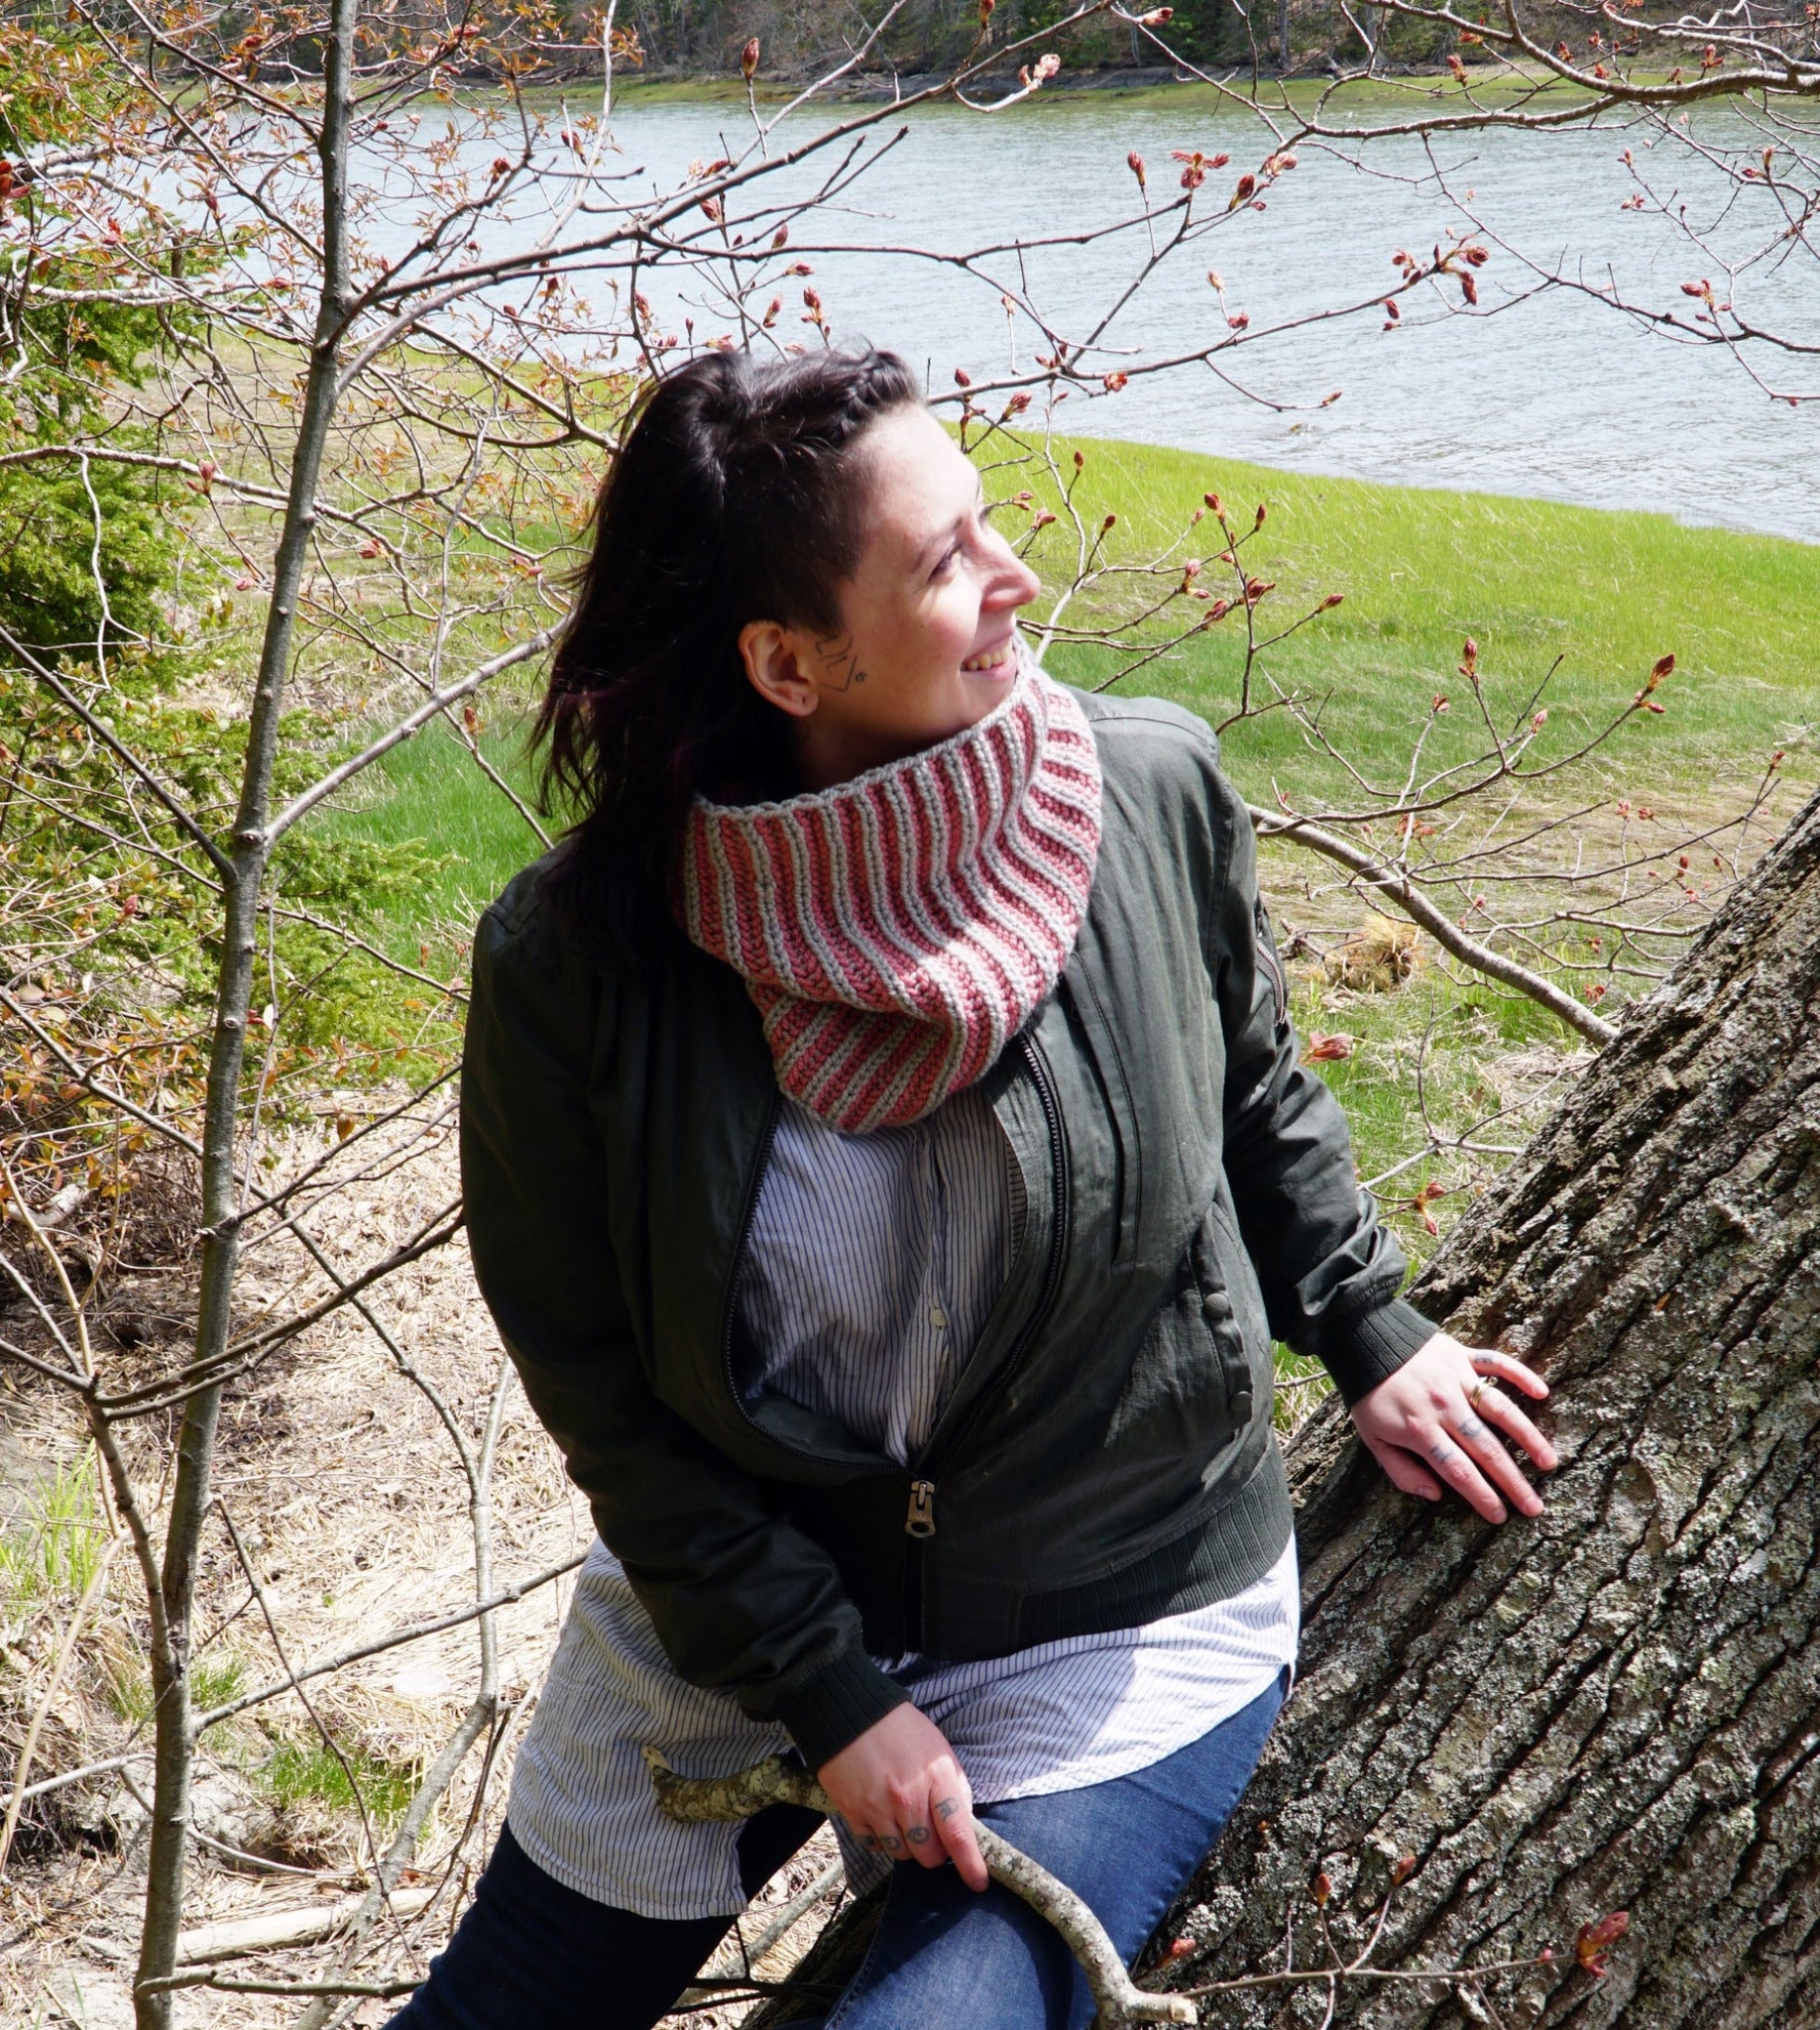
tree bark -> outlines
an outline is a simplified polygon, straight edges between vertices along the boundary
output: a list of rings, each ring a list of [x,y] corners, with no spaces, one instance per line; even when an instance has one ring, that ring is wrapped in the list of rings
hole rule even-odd
[[[1158,1977],[1168,1987],[1281,1969],[1290,1928],[1301,1968],[1322,1961],[1310,1881],[1323,1868],[1335,1886],[1325,1913],[1341,1953],[1355,1953],[1400,1854],[1418,1862],[1394,1898],[1376,1965],[1414,1969],[1519,1959],[1553,1946],[1553,1967],[1486,1983],[1497,2021],[1668,2030],[1809,2030],[1820,2021],[1820,797],[1814,799],[1659,990],[1641,1004],[1513,1171],[1461,1220],[1410,1296],[1468,1344],[1503,1345],[1541,1370],[1553,1391],[1538,1419],[1561,1454],[1541,1519],[1495,1527],[1453,1506],[1433,1511],[1388,1486],[1330,1402],[1288,1447],[1299,1507],[1305,1613],[1300,1679],[1249,1791],[1171,1925],[1205,1948]],[[1467,2022],[1471,2009],[1439,1986],[1405,1981],[1345,1989],[1337,2020],[1383,2030]],[[1274,1988],[1218,1997],[1202,2019],[1232,2025],[1319,2023],[1326,1991]],[[1601,1981],[1574,1964],[1577,1928],[1619,1907],[1632,1923]]]

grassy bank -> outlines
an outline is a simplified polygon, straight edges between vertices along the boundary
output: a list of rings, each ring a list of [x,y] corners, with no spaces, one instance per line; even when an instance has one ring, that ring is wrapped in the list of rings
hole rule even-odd
[[[1325,721],[1338,742],[1380,766],[1395,758],[1429,712],[1434,692],[1463,692],[1456,670],[1464,637],[1475,638],[1490,687],[1518,701],[1554,667],[1543,701],[1555,717],[1587,730],[1624,707],[1659,654],[1673,652],[1677,670],[1659,695],[1666,710],[1631,727],[1613,751],[1612,768],[1645,770],[1653,784],[1729,784],[1753,775],[1773,747],[1798,741],[1816,720],[1815,660],[1820,653],[1820,546],[1682,525],[1663,515],[1579,508],[1535,500],[1382,486],[1276,471],[1142,445],[1085,444],[1090,509],[1115,509],[1132,554],[1168,539],[1208,490],[1218,491],[1242,528],[1265,504],[1268,522],[1244,555],[1249,571],[1278,583],[1259,615],[1266,633],[1333,593],[1345,603],[1268,653],[1263,666],[1284,686],[1328,699]],[[1164,692],[1217,719],[1232,709],[1243,647],[1238,615],[1133,681],[1133,688]],[[1232,756],[1236,774],[1312,760],[1286,718],[1249,727]],[[1062,650],[1058,671],[1090,682],[1107,666],[1103,656]],[[1316,787],[1299,767],[1298,794]]]

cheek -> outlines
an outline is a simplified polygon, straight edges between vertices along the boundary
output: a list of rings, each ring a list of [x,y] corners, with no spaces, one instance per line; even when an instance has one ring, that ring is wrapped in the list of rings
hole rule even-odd
[[[931,588],[927,595],[867,630],[874,669],[895,688],[920,689],[953,673],[971,648],[980,604],[975,588],[965,585]]]
[[[977,586],[966,575],[959,575],[953,584],[943,588],[928,610],[925,636],[932,650],[944,658],[958,663],[970,650],[977,627],[981,601]]]

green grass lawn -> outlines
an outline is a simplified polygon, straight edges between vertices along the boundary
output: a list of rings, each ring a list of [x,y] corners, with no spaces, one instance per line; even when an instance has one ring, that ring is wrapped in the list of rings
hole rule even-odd
[[[1131,554],[1166,539],[1212,489],[1242,528],[1265,503],[1266,526],[1243,554],[1247,569],[1278,584],[1259,610],[1260,632],[1274,631],[1332,592],[1345,602],[1264,655],[1263,667],[1281,685],[1326,701],[1322,720],[1338,745],[1379,771],[1400,762],[1439,690],[1452,698],[1439,754],[1476,740],[1458,664],[1464,637],[1476,639],[1488,692],[1508,722],[1559,657],[1544,697],[1557,749],[1622,711],[1660,654],[1673,652],[1677,669],[1657,694],[1665,712],[1633,720],[1609,754],[1609,773],[1647,793],[1671,786],[1723,791],[1754,779],[1775,746],[1809,746],[1788,765],[1812,772],[1811,736],[1820,709],[1820,546],[1678,524],[1662,515],[1582,509],[1535,500],[1387,487],[1271,470],[1171,450],[1087,443],[1084,501],[1120,515],[1120,535]],[[1243,620],[1236,614],[1134,680],[1130,688],[1167,694],[1217,720],[1236,709]],[[1303,802],[1337,784],[1285,714],[1251,723],[1227,743],[1231,770],[1248,790],[1264,791],[1272,772]],[[1059,674],[1089,683],[1110,665],[1101,653],[1062,648],[1053,660]],[[1211,569],[1200,583],[1230,593]]]

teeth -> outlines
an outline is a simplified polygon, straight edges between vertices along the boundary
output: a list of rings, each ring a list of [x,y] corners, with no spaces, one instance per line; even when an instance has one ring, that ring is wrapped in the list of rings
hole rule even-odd
[[[980,671],[998,666],[1008,657],[1009,645],[1005,644],[995,649],[967,660],[961,666],[964,671]]]

